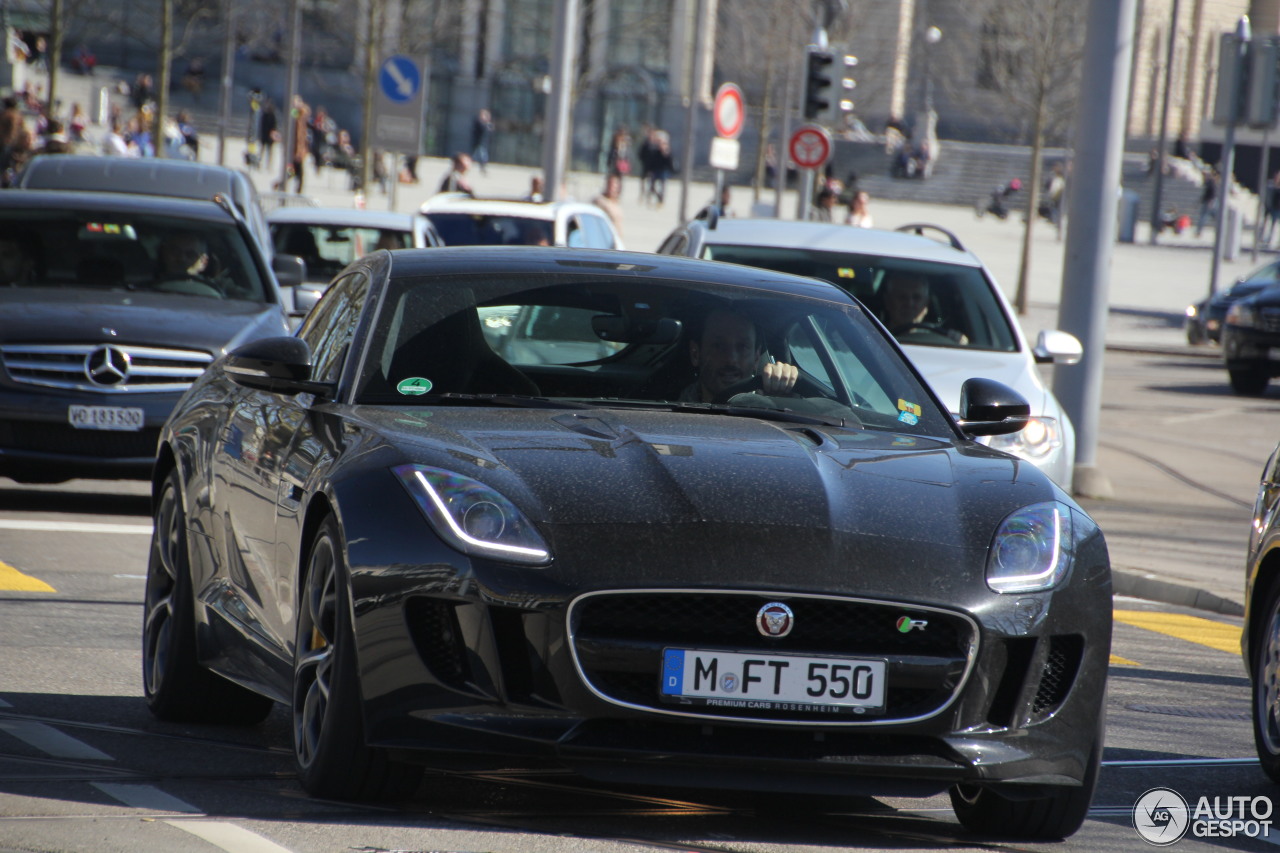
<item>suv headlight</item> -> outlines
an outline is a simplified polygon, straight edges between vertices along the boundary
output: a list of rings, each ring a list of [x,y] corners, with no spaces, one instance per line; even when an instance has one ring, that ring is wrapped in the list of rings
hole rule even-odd
[[[983,438],[982,442],[988,446],[1031,460],[1039,460],[1045,458],[1052,452],[1063,445],[1062,429],[1058,419],[1050,417],[1032,417],[1023,429],[1014,433]]]
[[[1047,590],[1059,584],[1069,571],[1074,550],[1072,515],[1069,507],[1057,500],[1025,506],[1006,517],[997,528],[988,556],[986,574],[987,585],[994,591],[1000,593],[1019,593]]]
[[[1256,321],[1255,313],[1251,305],[1243,302],[1236,302],[1231,305],[1226,314],[1226,322],[1229,324],[1244,327],[1251,327],[1255,325]]]
[[[466,554],[528,565],[544,565],[550,562],[550,550],[532,523],[512,502],[492,488],[476,480],[450,471],[417,464],[403,464],[392,469],[433,528],[449,545]]]

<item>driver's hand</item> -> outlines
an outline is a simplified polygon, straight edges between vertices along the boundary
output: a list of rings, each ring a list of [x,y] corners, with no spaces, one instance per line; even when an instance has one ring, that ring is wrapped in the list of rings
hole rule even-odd
[[[795,365],[780,363],[767,363],[761,372],[761,389],[764,394],[770,396],[789,394],[798,380],[798,369]]]

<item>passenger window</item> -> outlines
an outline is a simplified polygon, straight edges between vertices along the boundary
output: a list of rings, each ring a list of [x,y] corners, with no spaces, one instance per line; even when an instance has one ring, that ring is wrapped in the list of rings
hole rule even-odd
[[[577,217],[572,217],[568,223],[567,230],[566,245],[570,247],[587,247],[587,241],[586,236]]]
[[[311,347],[313,362],[313,379],[321,381],[336,381],[340,376],[345,353],[353,336],[368,289],[368,277],[363,273],[355,273],[335,281],[327,290],[321,301],[309,315],[298,335]]]

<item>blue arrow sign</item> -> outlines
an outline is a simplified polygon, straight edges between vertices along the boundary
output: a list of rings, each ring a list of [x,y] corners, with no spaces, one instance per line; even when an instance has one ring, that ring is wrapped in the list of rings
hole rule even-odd
[[[417,64],[408,57],[401,55],[394,55],[384,61],[379,72],[379,84],[384,95],[391,101],[397,103],[405,103],[414,98],[421,84],[421,76]]]

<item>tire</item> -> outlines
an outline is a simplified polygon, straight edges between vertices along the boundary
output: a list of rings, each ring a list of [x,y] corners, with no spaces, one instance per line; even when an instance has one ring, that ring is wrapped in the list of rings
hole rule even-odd
[[[1266,371],[1253,368],[1246,369],[1233,369],[1229,370],[1230,385],[1235,393],[1242,396],[1260,396],[1264,394],[1271,378]]]
[[[415,790],[422,777],[423,768],[392,761],[384,750],[366,746],[347,578],[337,521],[331,515],[322,523],[309,550],[303,596],[299,603],[296,636],[292,718],[295,759],[300,783],[310,796],[326,799],[360,801],[404,799]]]
[[[203,667],[198,661],[195,626],[195,609],[179,478],[176,471],[169,471],[155,505],[154,522],[144,597],[144,617],[142,637],[144,694],[151,712],[159,719],[168,721],[252,725],[260,722],[272,711],[273,701],[229,681]]]
[[[1198,323],[1188,323],[1186,326],[1186,337],[1189,345],[1196,346],[1202,345],[1208,342],[1208,338],[1205,331],[1204,326]]]
[[[1263,770],[1274,782],[1280,782],[1280,584],[1273,584],[1267,595],[1264,610],[1266,615],[1265,630],[1252,645],[1252,718],[1256,750]]]
[[[1029,840],[1059,840],[1074,834],[1083,824],[1096,787],[1101,759],[1101,733],[1090,751],[1089,764],[1082,785],[1077,787],[1060,786],[1049,796],[1027,799],[1009,799],[992,789],[973,784],[957,785],[950,790],[950,798],[957,817],[964,827],[975,834],[990,838]]]

